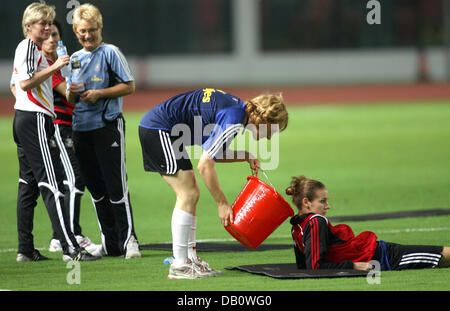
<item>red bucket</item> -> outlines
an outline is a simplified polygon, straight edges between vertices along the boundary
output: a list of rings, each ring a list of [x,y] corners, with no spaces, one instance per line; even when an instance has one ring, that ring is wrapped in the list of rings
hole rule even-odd
[[[233,237],[244,245],[253,249],[257,247],[280,225],[289,217],[295,215],[291,207],[282,196],[271,187],[256,177],[248,176],[246,184],[232,205],[234,217],[234,222],[225,228]]]

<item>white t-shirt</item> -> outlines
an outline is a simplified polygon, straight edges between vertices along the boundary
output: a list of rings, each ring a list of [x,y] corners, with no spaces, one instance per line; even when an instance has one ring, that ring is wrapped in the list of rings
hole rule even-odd
[[[49,67],[49,65],[40,48],[30,39],[25,39],[20,42],[15,51],[13,75],[10,83],[16,85],[16,102],[14,106],[16,110],[41,112],[54,118],[56,116],[54,109],[52,83],[52,77],[50,77],[35,88],[24,91],[20,86],[19,81],[23,81],[32,78],[35,73]]]

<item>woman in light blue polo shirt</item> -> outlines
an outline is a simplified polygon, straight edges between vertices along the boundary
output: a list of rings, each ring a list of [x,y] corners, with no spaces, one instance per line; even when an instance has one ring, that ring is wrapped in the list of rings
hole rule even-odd
[[[116,46],[103,43],[101,34],[103,25],[102,16],[98,8],[91,4],[83,4],[73,12],[73,29],[83,49],[74,53],[71,57],[72,74],[68,79],[68,100],[76,106],[73,112],[73,139],[77,157],[80,163],[81,170],[95,206],[101,232],[103,248],[100,255],[120,256],[125,254],[125,258],[141,257],[134,229],[132,209],[127,181],[125,158],[125,123],[122,113],[123,96],[131,94],[135,91],[134,78],[123,54]],[[81,73],[81,81],[76,69]]]

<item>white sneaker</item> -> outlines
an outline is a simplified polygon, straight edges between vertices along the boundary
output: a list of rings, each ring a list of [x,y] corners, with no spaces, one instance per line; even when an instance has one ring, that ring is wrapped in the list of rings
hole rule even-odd
[[[166,277],[169,279],[194,279],[206,277],[208,276],[206,274],[201,272],[200,270],[191,260],[187,259],[185,263],[179,266],[176,266],[176,265],[172,263],[169,270],[169,275]]]
[[[213,277],[223,274],[223,272],[221,271],[212,269],[209,264],[205,261],[204,261],[197,256],[193,261],[191,258],[191,260],[204,275],[205,273],[205,276]]]
[[[98,244],[100,245],[95,245],[98,247],[89,253],[91,253],[91,255],[101,257],[106,256],[106,254],[104,250],[103,251],[103,247],[102,244]]]
[[[60,241],[57,239],[51,239],[49,247],[48,251],[49,250],[51,252],[55,252],[62,251],[62,249]]]
[[[127,244],[126,248],[126,252],[125,259],[128,259],[142,257],[142,256],[139,250],[139,245],[135,237],[133,236],[131,236]]]
[[[80,236],[82,235],[77,235],[76,237],[75,235],[76,240],[80,247],[84,248],[86,251],[92,255],[97,256],[103,256],[101,255],[95,255],[92,253],[98,253],[98,249],[103,245],[99,245],[92,243],[92,242],[88,237]]]

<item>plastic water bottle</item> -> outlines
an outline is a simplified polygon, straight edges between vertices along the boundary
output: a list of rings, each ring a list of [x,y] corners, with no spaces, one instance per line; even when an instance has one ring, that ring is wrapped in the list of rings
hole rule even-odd
[[[163,264],[168,265],[166,264],[171,264],[173,263],[174,257],[168,257],[164,259]]]
[[[77,55],[75,55],[73,56],[72,57],[71,65],[72,69],[72,82],[79,84],[79,88],[78,90],[79,92],[83,92],[85,89],[85,85],[83,77],[81,70],[81,61],[79,60]]]
[[[67,55],[67,50],[62,41],[58,41],[57,53],[58,57],[60,57],[66,55]],[[68,65],[64,65],[60,70],[63,77],[67,77],[70,76],[71,71]]]

